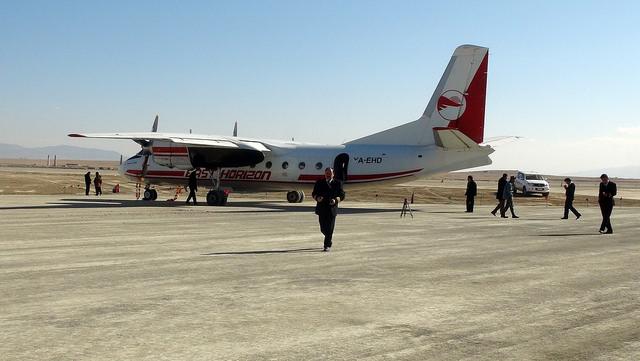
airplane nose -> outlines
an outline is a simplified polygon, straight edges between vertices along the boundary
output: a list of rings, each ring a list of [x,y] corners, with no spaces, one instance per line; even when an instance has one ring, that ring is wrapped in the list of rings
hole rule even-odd
[[[126,170],[125,166],[126,162],[122,162],[119,166],[117,170],[118,174],[118,176],[123,176],[125,174]]]

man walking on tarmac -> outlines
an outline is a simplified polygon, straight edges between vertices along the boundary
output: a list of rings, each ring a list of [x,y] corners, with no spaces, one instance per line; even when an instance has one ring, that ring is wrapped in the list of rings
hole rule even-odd
[[[499,178],[496,196],[497,201],[498,199],[498,204],[491,213],[494,216],[496,216],[496,212],[500,210],[502,214],[502,208],[503,210],[505,204],[505,200],[503,196],[504,189],[507,182],[507,175],[505,172],[500,179]]]
[[[196,195],[197,187],[197,173],[195,169],[189,174],[188,185],[188,187],[190,191],[188,197],[185,204],[189,204],[190,199],[193,198],[193,205],[197,205]]]
[[[566,177],[568,178],[563,179],[565,184],[563,186],[566,190],[565,194],[566,196],[564,208],[564,216],[560,219],[568,219],[568,215],[570,210],[576,217],[578,220],[582,215],[573,207],[573,203],[575,195],[575,185],[570,178]]]
[[[312,194],[312,196],[317,203],[315,211],[319,218],[319,222],[321,231],[324,236],[324,247],[323,251],[329,251],[332,245],[332,236],[334,229],[337,213],[338,203],[345,199],[345,194],[342,187],[342,183],[338,180],[334,178],[334,173],[332,168],[325,168],[325,177],[316,181]]]
[[[603,219],[600,228],[599,232],[602,234],[612,234],[613,231],[610,219],[614,205],[615,205],[614,198],[617,193],[617,187],[615,183],[610,181],[607,174],[602,174],[600,178],[601,182],[599,188],[599,195],[598,200],[600,207]]]

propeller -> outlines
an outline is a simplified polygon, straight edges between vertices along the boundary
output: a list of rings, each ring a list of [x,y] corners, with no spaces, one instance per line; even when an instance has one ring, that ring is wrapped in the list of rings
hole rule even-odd
[[[140,144],[142,148],[142,154],[144,157],[140,177],[140,181],[142,182],[147,173],[148,169],[148,161],[151,154],[152,156],[152,151],[151,149],[153,141],[151,140],[137,140],[138,144]],[[159,115],[156,115],[154,122],[151,129],[151,132],[157,132]]]

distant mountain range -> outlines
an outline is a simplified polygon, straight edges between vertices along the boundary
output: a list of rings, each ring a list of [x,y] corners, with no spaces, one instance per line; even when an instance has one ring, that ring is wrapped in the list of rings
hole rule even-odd
[[[30,148],[17,145],[0,143],[0,158],[11,159],[47,159],[47,155],[52,158],[56,155],[57,159],[76,160],[97,160],[118,161],[121,155],[117,152],[91,148],[87,148],[64,145],[41,147]]]
[[[630,178],[636,179],[640,178],[640,166],[627,166],[625,167],[615,167],[605,168],[597,170],[591,170],[571,172],[570,174],[576,176],[580,176],[599,177],[602,173],[606,173],[609,177]]]

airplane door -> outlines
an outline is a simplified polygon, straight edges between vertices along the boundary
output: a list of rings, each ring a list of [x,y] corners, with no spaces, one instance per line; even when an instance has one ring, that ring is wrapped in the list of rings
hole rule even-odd
[[[349,155],[345,153],[342,153],[335,157],[334,164],[334,178],[339,180],[343,182],[346,182],[348,178],[348,171]]]

